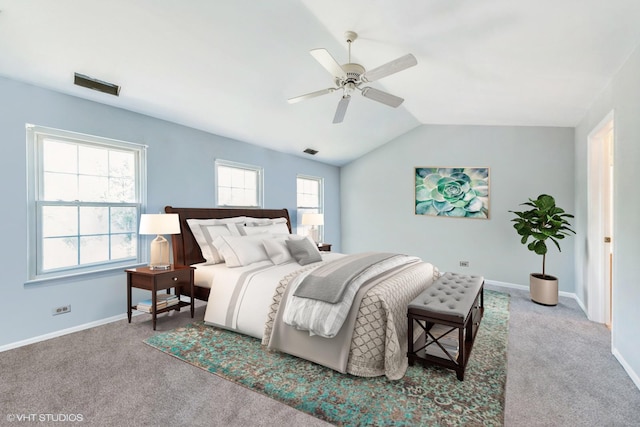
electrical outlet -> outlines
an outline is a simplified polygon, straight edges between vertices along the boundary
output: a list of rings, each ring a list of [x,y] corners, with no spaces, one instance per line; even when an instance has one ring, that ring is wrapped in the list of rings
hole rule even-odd
[[[461,266],[459,267],[469,267],[469,261],[460,261],[459,265]]]
[[[67,305],[58,307],[52,309],[52,315],[56,315],[63,314],[67,313],[71,311],[71,307],[70,305]]]

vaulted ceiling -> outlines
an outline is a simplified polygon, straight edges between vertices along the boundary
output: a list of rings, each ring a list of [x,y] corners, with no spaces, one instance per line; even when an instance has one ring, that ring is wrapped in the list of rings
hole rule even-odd
[[[309,146],[319,151],[315,159],[340,166],[422,124],[446,124],[574,126],[640,41],[640,0],[279,0],[267,1],[245,0],[0,0],[0,75],[296,155]],[[355,94],[342,124],[331,124],[341,94],[335,92],[292,105],[286,99],[333,86],[333,77],[308,53],[312,48],[325,47],[340,64],[348,62],[348,50],[343,34],[350,29],[360,35],[351,47],[352,60],[370,69],[412,52],[418,65],[369,84],[373,87],[406,99],[397,110]],[[73,85],[74,72],[121,85],[118,98]]]

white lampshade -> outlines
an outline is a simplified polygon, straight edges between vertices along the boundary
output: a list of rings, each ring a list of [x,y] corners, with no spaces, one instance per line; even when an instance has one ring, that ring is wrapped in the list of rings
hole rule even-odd
[[[313,213],[304,213],[302,216],[302,225],[324,225],[324,216],[323,214]]]
[[[165,270],[170,269],[169,244],[167,240],[161,235],[166,234],[180,234],[179,214],[142,214],[140,219],[139,234],[146,235],[157,235],[155,239],[151,242],[150,251],[150,269]]]
[[[179,214],[142,214],[140,219],[139,234],[149,235],[180,234]]]

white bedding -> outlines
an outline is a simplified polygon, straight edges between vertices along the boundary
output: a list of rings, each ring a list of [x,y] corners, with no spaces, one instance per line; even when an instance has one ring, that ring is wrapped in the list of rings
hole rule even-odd
[[[278,265],[274,265],[269,261],[261,261],[247,266],[230,268],[223,264],[206,265],[202,264],[195,264],[195,285],[210,288],[210,293],[204,318],[205,323],[239,332],[251,336],[262,339],[270,307],[273,300],[274,291],[283,277],[301,268],[297,262],[293,261]],[[331,260],[344,256],[343,254],[328,252],[322,252],[322,260]]]

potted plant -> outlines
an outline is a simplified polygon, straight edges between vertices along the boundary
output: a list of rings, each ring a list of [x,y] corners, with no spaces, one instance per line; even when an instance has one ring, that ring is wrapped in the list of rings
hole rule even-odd
[[[546,256],[548,249],[547,240],[551,240],[561,252],[559,241],[572,233],[576,234],[566,218],[573,218],[573,215],[566,213],[563,209],[556,206],[554,197],[542,193],[538,198],[521,204],[532,208],[523,212],[512,211],[517,217],[513,219],[514,227],[521,237],[521,243],[527,245],[528,249],[542,256],[542,274],[534,273],[530,274],[530,292],[531,298],[534,302],[545,305],[558,305],[558,279],[553,276],[546,274],[545,266]]]

